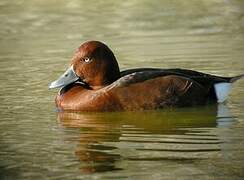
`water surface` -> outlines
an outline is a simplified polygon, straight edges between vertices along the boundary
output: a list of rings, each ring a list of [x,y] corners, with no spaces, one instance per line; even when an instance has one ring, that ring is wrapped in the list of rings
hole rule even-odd
[[[74,0],[68,1],[44,0],[40,1],[34,0],[1,0],[0,5],[0,123],[0,179],[139,179],[243,179],[244,175],[244,81],[241,80],[234,85],[229,101],[225,105],[175,109],[167,109],[155,111],[112,113],[57,113],[54,104],[54,97],[57,92],[48,90],[47,85],[61,74],[68,66],[70,58],[79,44],[87,40],[99,40],[104,42],[112,48],[119,62],[121,69],[140,67],[186,68],[224,76],[233,76],[244,72],[243,58],[244,54],[244,2],[240,0],[195,0],[182,1],[176,0],[148,1],[134,0],[116,1],[108,0],[103,2]]]

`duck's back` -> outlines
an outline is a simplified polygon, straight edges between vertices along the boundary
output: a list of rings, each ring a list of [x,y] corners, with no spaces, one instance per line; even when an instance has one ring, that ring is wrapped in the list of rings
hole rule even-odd
[[[205,76],[205,78],[201,73],[197,73],[192,72],[194,78],[190,78],[190,75],[181,75],[184,73],[178,71],[178,69],[171,70],[153,69],[135,69],[121,72],[122,77],[114,83],[108,87],[108,92],[120,105],[124,110],[149,109],[154,109],[172,106],[187,106],[200,105],[205,104],[211,102],[216,102],[216,96],[214,92],[213,86],[213,82],[208,80],[213,78]],[[224,79],[222,80],[216,77],[216,81],[225,81]]]

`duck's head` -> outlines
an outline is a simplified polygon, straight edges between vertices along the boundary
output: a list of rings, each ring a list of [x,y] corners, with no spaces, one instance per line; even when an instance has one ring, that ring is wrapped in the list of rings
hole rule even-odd
[[[78,48],[73,57],[71,61],[71,64],[67,71],[58,79],[50,84],[48,88],[55,88],[64,87],[70,84],[75,82],[79,82],[83,83],[87,85],[93,89],[105,86],[117,80],[120,76],[119,66],[113,53],[105,44],[98,41],[89,41],[84,43]]]

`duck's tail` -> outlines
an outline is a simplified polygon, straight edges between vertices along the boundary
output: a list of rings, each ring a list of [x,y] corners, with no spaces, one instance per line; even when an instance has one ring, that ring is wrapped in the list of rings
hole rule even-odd
[[[229,82],[222,82],[214,84],[215,93],[217,98],[217,102],[220,103],[221,103],[227,100],[229,94],[232,86],[232,82],[233,83],[238,80],[242,78],[243,76],[244,78],[244,74],[239,75],[234,77],[231,77],[229,80]]]
[[[232,83],[242,78],[243,76],[244,78],[244,74],[243,74],[230,78],[230,81],[228,82]]]

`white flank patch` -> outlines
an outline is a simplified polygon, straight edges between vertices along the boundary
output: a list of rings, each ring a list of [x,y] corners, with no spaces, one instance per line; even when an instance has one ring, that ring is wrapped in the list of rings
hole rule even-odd
[[[227,98],[229,93],[232,86],[232,83],[217,83],[215,84],[214,85],[215,91],[217,98],[217,102],[220,103],[224,102]]]

